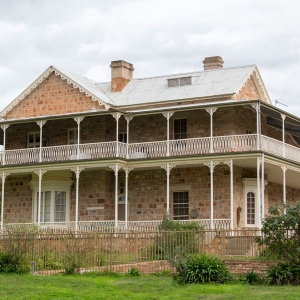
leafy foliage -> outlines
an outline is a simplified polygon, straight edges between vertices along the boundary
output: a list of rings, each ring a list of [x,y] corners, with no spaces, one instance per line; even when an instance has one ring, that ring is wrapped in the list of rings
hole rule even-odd
[[[203,227],[199,225],[195,222],[189,222],[181,223],[177,221],[171,220],[168,215],[165,215],[162,222],[159,227],[160,230],[167,231],[178,231],[197,230],[203,230]]]
[[[132,268],[128,270],[128,275],[136,277],[136,276],[140,276],[141,274],[139,270],[137,268],[133,267]]]
[[[253,271],[248,271],[245,275],[245,277],[243,281],[245,284],[249,284],[252,285],[261,283],[261,277],[256,273],[252,270]]]
[[[226,264],[221,259],[216,256],[202,253],[202,254],[188,256],[186,259],[181,261],[177,266],[177,274],[174,275],[174,280],[180,284],[187,283],[209,283],[213,282],[218,283],[228,283],[233,281],[233,277],[232,277]]]
[[[285,261],[288,261],[300,267],[300,202],[298,201],[294,206],[286,205],[278,205],[270,207],[269,212],[269,216],[267,216],[263,222],[263,226],[262,230],[263,236],[256,239],[262,245],[267,245],[269,250],[279,258]]]
[[[94,249],[94,236],[92,232],[89,236],[84,236],[87,238],[83,241],[78,234],[71,232],[70,231],[68,236],[64,238],[64,247],[62,257],[63,255],[63,263],[66,275],[69,275],[80,272],[80,269],[88,265],[89,257],[90,253],[92,253]]]
[[[7,227],[7,232],[3,234],[1,242],[0,257],[0,272],[9,273],[13,272],[18,274],[22,273],[26,273],[30,272],[34,245],[34,240],[40,231],[35,227],[30,228],[26,227],[13,227]]]
[[[281,285],[290,284],[299,285],[300,283],[300,268],[295,265],[291,263],[276,263],[278,264],[272,266],[268,268],[264,277],[265,282],[272,285]]]
[[[203,231],[202,231],[203,227],[198,225],[196,222],[191,222],[181,223],[177,221],[170,220],[168,216],[165,216],[159,228],[160,230],[155,239],[155,242],[151,245],[143,249],[142,256],[148,258],[157,260],[157,259],[161,260],[165,259],[169,261],[174,265],[183,257],[189,254],[198,253],[199,244],[202,240]]]

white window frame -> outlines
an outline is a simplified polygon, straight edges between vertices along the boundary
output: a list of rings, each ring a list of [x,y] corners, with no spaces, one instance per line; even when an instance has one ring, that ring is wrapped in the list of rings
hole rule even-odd
[[[27,135],[27,148],[39,148],[40,146],[40,132],[29,132]],[[34,142],[32,143],[30,143],[29,138],[30,135],[34,135]],[[39,138],[38,142],[36,141],[37,137]]]
[[[179,190],[177,191],[173,191],[172,194],[172,208],[173,220],[189,220],[189,207],[190,199],[189,201],[190,195],[189,190]],[[188,197],[187,199],[187,203],[183,202],[181,203],[174,203],[174,194],[177,193],[187,193]],[[187,214],[181,215],[175,215],[174,210],[175,209],[174,204],[177,205],[185,205],[187,204]],[[182,218],[183,217],[185,218]]]
[[[260,206],[259,199],[257,191],[257,179],[255,178],[244,178],[243,180],[242,178],[243,184],[243,195],[244,203],[243,207],[244,213],[243,211],[244,221],[244,226],[247,227],[258,227],[259,225],[260,211]],[[254,224],[248,224],[247,221],[247,195],[249,192],[253,192],[255,197],[255,220]],[[264,184],[264,189],[267,184],[267,182],[265,179]],[[260,185],[261,188],[261,179],[259,183]]]
[[[78,128],[69,128],[68,131],[68,145],[77,145],[78,143]],[[74,138],[70,138],[70,135],[73,130],[74,134]]]
[[[42,182],[42,187],[41,191],[45,196],[45,192],[51,191],[51,199],[50,218],[50,222],[48,223],[55,223],[54,219],[55,211],[55,192],[65,192],[66,194],[66,214],[65,221],[59,221],[56,223],[67,222],[70,220],[70,188],[73,182],[74,181],[52,180],[46,180]],[[39,188],[38,187],[38,181],[31,181],[30,183],[33,194],[33,198],[32,217],[33,222],[37,222],[38,220],[38,216],[37,218],[38,210],[37,212],[39,198],[38,197]]]
[[[257,179],[255,178],[245,178],[243,179],[244,199],[244,203],[243,207],[244,213],[243,212],[244,220],[244,226],[247,227],[257,227],[259,224],[259,206],[257,194]],[[247,194],[250,192],[254,193],[255,200],[254,207],[255,213],[254,224],[248,224],[247,221]]]

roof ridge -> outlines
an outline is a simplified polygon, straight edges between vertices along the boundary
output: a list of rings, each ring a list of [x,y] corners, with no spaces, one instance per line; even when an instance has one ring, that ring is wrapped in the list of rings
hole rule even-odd
[[[203,73],[210,72],[226,70],[235,69],[243,68],[254,67],[257,65],[255,64],[251,65],[241,66],[234,67],[230,67],[217,69],[206,70],[198,71],[187,72],[181,73],[168,74],[166,75],[152,76],[140,78],[133,78],[132,81],[135,80],[151,79],[158,78],[162,78],[172,76],[184,75],[193,74]]]

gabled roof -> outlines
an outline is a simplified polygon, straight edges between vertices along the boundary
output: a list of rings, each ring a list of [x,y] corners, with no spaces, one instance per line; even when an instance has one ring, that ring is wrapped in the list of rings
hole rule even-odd
[[[97,86],[97,82],[92,80],[55,67],[51,66],[43,72],[39,77],[18,96],[7,106],[0,112],[0,117],[3,117],[16,106],[29,94],[36,88],[48,77],[53,73],[58,76],[60,76],[63,80],[67,80],[67,83],[72,85],[75,88],[79,88],[80,92],[82,92],[87,96],[91,96],[93,100],[97,102],[101,105],[101,104],[105,105],[105,108],[108,109],[112,106],[114,106],[113,103],[101,89],[101,88]]]
[[[111,92],[111,82],[101,83],[92,80],[55,67],[51,66],[1,112],[0,117],[4,117],[11,109],[17,105],[52,73],[59,76],[69,84],[72,84],[74,88],[79,88],[80,91],[99,103],[105,105],[105,109],[122,107],[143,105],[176,101],[191,99],[196,99],[218,97],[237,94],[243,87],[249,78],[252,77],[257,87],[263,101],[272,104],[258,70],[254,64],[249,66],[230,68],[225,68],[180,74],[176,74],[149,78],[133,79],[129,82],[122,92]],[[168,79],[177,78],[181,77],[191,77],[192,81],[191,85],[175,87],[168,87]]]

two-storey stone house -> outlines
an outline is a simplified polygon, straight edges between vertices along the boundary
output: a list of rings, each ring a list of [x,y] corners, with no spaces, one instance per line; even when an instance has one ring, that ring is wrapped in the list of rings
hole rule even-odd
[[[111,82],[100,83],[51,66],[1,112],[1,126],[3,133],[0,173],[2,180],[1,225],[15,223],[36,224],[46,226],[70,226],[77,229],[103,225],[132,227],[144,224],[156,224],[168,213],[174,220],[193,220],[212,228],[237,228],[260,227],[269,206],[279,202],[294,202],[299,199],[300,161],[300,119],[273,106],[256,65],[223,69],[221,56],[205,58],[203,71],[146,78],[133,78],[133,65],[124,61],[112,61],[111,66]]]

